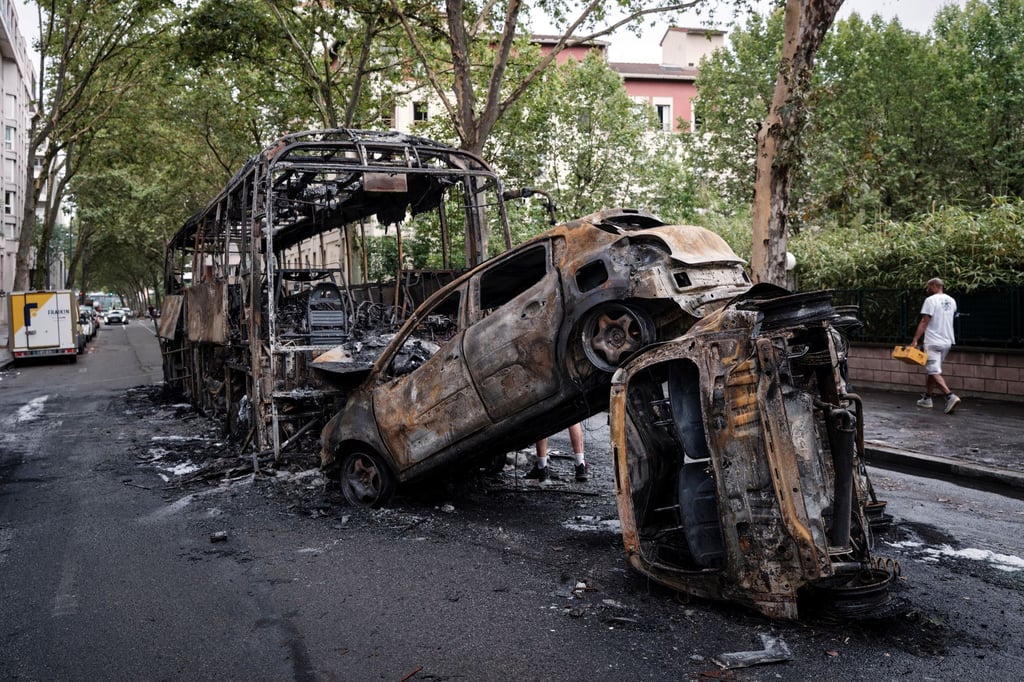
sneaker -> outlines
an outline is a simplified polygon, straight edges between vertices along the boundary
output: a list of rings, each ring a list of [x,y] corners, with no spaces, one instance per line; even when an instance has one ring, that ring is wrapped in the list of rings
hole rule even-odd
[[[575,465],[575,480],[578,482],[585,482],[589,480],[589,468],[586,462]]]
[[[933,408],[933,402],[931,397],[926,395],[921,398],[916,402],[917,406],[924,408]]]
[[[944,412],[947,414],[952,414],[955,410],[961,401],[961,399],[955,394],[952,393],[946,396],[944,407]]]
[[[539,468],[535,462],[533,468],[526,474],[524,478],[541,482],[548,480],[550,475],[549,467]]]

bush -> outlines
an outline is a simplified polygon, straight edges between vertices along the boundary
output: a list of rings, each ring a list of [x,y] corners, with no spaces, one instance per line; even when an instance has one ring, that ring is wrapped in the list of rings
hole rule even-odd
[[[943,277],[947,287],[967,292],[980,288],[1003,286],[1024,286],[1024,201],[996,199],[987,210],[977,211],[954,207],[935,210],[911,221],[886,221],[853,227],[822,226],[805,228],[799,233],[790,236],[789,249],[797,258],[796,274],[802,290],[830,289],[916,289],[933,276]],[[729,217],[716,214],[702,216],[699,223],[719,233],[742,257],[749,258],[751,229],[749,212]]]

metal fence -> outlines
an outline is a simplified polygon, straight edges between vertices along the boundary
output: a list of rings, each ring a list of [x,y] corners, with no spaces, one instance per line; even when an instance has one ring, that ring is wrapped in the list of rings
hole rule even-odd
[[[998,287],[978,290],[967,293],[951,289],[946,292],[957,301],[958,315],[955,321],[955,330],[957,345],[983,348],[1024,349],[1024,287]],[[920,308],[926,295],[923,289],[857,289],[834,291],[834,302],[836,306],[853,305],[859,307],[859,315],[864,327],[850,335],[853,340],[870,342],[907,343],[911,340],[920,317]]]

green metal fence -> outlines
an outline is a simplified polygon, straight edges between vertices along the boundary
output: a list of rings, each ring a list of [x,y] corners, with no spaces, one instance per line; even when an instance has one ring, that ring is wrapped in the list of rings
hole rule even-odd
[[[1007,348],[1024,349],[1024,287],[999,287],[977,290],[967,293],[951,289],[946,291],[957,301],[958,315],[955,321],[956,345],[986,348]],[[926,295],[923,289],[859,289],[855,290],[835,290],[833,300],[835,305],[856,305],[859,309],[859,317],[864,323],[863,328],[851,334],[852,340],[898,344],[911,341],[920,316],[920,307]]]

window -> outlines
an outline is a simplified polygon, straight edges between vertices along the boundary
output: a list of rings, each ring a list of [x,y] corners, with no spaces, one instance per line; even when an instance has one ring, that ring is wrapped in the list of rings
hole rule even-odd
[[[14,222],[4,222],[4,235],[7,240],[10,241],[17,239],[18,235],[16,231],[16,227]]]
[[[696,98],[691,101],[691,132],[699,132],[703,126],[703,108],[699,99]]]
[[[459,332],[459,321],[462,292],[461,288],[450,293],[428,310],[419,312],[423,321],[406,338],[390,361],[386,374],[390,379],[411,373],[422,365]]]
[[[4,118],[13,119],[17,118],[16,114],[17,108],[17,99],[15,95],[11,94],[5,94],[4,105]]]
[[[540,244],[484,272],[480,280],[480,308],[482,313],[486,313],[510,301],[542,280],[548,271],[548,255],[544,244]]]
[[[428,106],[426,102],[419,101],[413,103],[413,121],[428,121]]]
[[[15,191],[5,191],[4,196],[4,215],[12,215],[15,213],[16,195]]]
[[[14,150],[15,141],[16,135],[16,128],[12,126],[5,126],[5,137],[4,142],[6,150]]]
[[[16,161],[13,159],[5,159],[5,178],[10,181],[16,181]]]
[[[660,130],[666,131],[670,131],[674,128],[673,124],[670,104],[663,104],[655,103],[655,108],[659,123]]]

